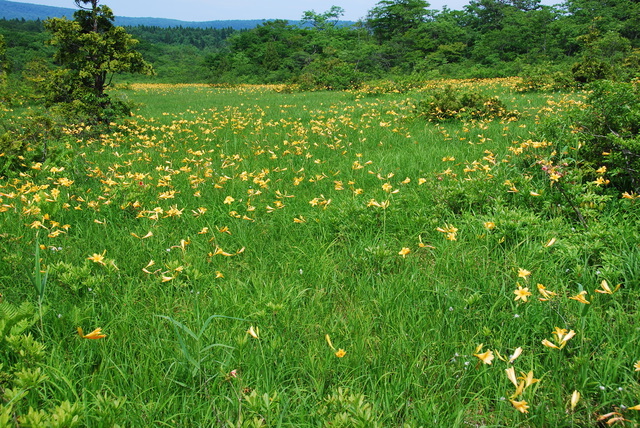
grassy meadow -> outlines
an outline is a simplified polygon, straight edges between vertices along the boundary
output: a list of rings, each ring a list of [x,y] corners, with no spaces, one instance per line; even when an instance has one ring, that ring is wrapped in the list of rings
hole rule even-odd
[[[3,295],[1,316],[9,320],[13,308],[29,301],[30,339],[4,339],[1,422],[9,426],[47,421],[51,426],[376,427],[635,426],[640,419],[640,327],[637,308],[640,295],[640,212],[637,195],[620,194],[607,186],[607,172],[600,168],[577,184],[568,180],[576,147],[546,138],[565,112],[584,103],[584,93],[517,92],[518,79],[434,82],[406,93],[368,89],[340,92],[288,92],[279,86],[133,85],[119,94],[141,105],[132,117],[113,125],[113,133],[87,139],[83,127],[70,128],[60,154],[0,181],[0,291]],[[498,96],[514,115],[433,121],[416,115],[416,104],[430,88],[451,84]]]

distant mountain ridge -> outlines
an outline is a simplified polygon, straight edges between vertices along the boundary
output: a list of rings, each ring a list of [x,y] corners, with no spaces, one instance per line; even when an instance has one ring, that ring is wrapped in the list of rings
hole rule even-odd
[[[120,26],[134,26],[143,25],[147,26],[168,27],[219,28],[250,29],[255,27],[264,22],[266,20],[219,20],[199,22],[160,18],[137,18],[116,16],[115,23]],[[72,19],[75,9],[8,1],[6,0],[0,0],[0,18],[10,19],[43,20],[53,17],[65,17]],[[296,24],[298,21],[290,21],[291,24]]]

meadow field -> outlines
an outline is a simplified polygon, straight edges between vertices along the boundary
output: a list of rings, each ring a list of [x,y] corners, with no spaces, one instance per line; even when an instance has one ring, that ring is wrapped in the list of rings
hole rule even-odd
[[[117,93],[139,104],[133,117],[111,125],[113,132],[93,138],[84,126],[68,128],[63,146],[45,162],[26,165],[21,173],[0,180],[0,331],[3,336],[0,426],[423,427],[470,427],[636,426],[640,418],[640,328],[638,313],[640,290],[640,214],[638,195],[619,192],[610,187],[606,167],[576,176],[574,156],[580,145],[552,139],[566,111],[584,106],[584,92],[522,92],[514,79],[427,82],[407,92],[369,86],[357,91],[292,92],[283,86],[133,85]],[[448,86],[498,96],[509,113],[474,117],[465,114],[441,121],[419,114],[419,103],[431,89]]]

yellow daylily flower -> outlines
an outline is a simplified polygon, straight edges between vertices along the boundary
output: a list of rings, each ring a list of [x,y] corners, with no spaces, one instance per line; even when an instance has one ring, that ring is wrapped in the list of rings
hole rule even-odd
[[[250,326],[250,327],[247,331],[248,334],[255,339],[258,339],[258,333],[254,326]]]
[[[106,254],[106,250],[101,254],[99,254],[95,253],[91,256],[87,258],[87,259],[99,264],[104,265],[102,266],[106,265],[104,261],[104,259]]]
[[[546,339],[545,338],[542,342],[543,345],[547,347],[557,349],[562,349],[556,345],[548,340]]]
[[[340,348],[337,352],[335,352],[336,357],[341,358],[342,358],[346,355],[346,351]]]
[[[492,230],[496,228],[496,224],[494,222],[490,221],[487,221],[483,223],[484,228],[488,230]]]
[[[586,300],[585,296],[587,295],[587,291],[584,290],[580,292],[577,295],[569,297],[569,299],[572,299],[584,304],[590,304],[590,302]]]
[[[537,287],[539,292],[543,297],[539,298],[540,301],[547,301],[557,295],[555,292],[547,290],[545,286],[539,283],[538,282]]]
[[[572,412],[574,410],[577,405],[579,401],[581,396],[580,394],[581,393],[576,390],[574,390],[572,394],[570,402]]]
[[[517,410],[522,413],[528,413],[528,408],[529,408],[528,404],[525,400],[517,401],[514,400],[510,400],[511,403],[516,409]]]
[[[564,348],[569,340],[576,335],[575,330],[566,331],[568,330],[557,327],[556,326],[551,334],[556,335],[559,346],[545,339],[541,342],[544,346],[556,349],[560,349]]]
[[[325,339],[327,343],[332,350],[336,350],[335,349],[334,345],[333,345],[331,340],[329,334],[326,334],[325,337]]]
[[[474,356],[478,357],[484,364],[491,365],[494,358],[494,353],[490,350],[485,351],[487,352],[481,353],[475,353]]]
[[[527,270],[522,268],[518,268],[518,277],[522,278],[526,280],[528,279],[528,278],[531,274],[531,272]]]
[[[622,284],[619,284],[612,290],[609,286],[606,280],[602,280],[601,285],[602,289],[596,289],[595,292],[605,294],[612,294],[616,292],[620,288]]]
[[[640,371],[640,360],[638,360],[634,365],[635,371]]]
[[[77,330],[79,336],[85,339],[100,339],[106,337],[106,335],[102,333],[102,329],[98,328],[91,332],[85,335],[82,328],[78,326]]]
[[[509,363],[513,363],[521,354],[523,350],[522,347],[519,347],[515,349],[514,353],[510,356],[509,361]]]
[[[515,374],[515,370],[514,367],[510,367],[506,369],[505,370],[505,371],[509,380],[514,384],[514,386],[518,387],[518,382]]]
[[[411,250],[409,248],[403,247],[399,252],[398,254],[402,256],[403,258],[411,252]]]
[[[518,379],[524,382],[525,388],[525,389],[534,384],[535,383],[539,382],[539,379],[536,379],[533,377],[534,375],[532,370],[525,375],[524,372],[521,372],[521,376],[518,377]]]
[[[527,302],[528,297],[532,295],[533,294],[529,291],[528,287],[523,288],[522,286],[518,285],[518,289],[513,292],[516,296],[514,300],[516,301],[518,300],[522,300],[523,302]]]

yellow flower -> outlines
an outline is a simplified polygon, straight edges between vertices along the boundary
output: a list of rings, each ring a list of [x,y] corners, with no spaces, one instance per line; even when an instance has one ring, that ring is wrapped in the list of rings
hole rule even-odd
[[[546,339],[545,338],[542,342],[542,343],[544,346],[556,349],[562,349],[556,345],[548,340]]]
[[[446,224],[444,229],[439,227],[435,229],[442,233],[446,233],[446,239],[452,241],[457,241],[456,236],[458,229],[452,225]]]
[[[228,196],[224,199],[223,204],[230,204],[236,200],[231,196]]]
[[[590,302],[586,300],[585,295],[588,293],[584,290],[583,290],[576,295],[569,298],[577,301],[584,304],[590,304]]]
[[[336,357],[341,358],[345,356],[347,352],[342,349],[338,349],[337,353],[336,351],[335,353]]]
[[[528,287],[523,288],[519,285],[518,284],[518,289],[514,291],[515,296],[516,294],[515,301],[520,300],[524,301],[522,302],[527,302],[528,297],[532,295],[533,294],[529,291]]]
[[[518,271],[518,277],[522,278],[526,280],[528,279],[528,278],[531,274],[531,272],[525,269],[519,268]]]
[[[521,376],[518,377],[518,379],[524,382],[525,388],[525,389],[537,382],[540,380],[533,377],[533,371],[529,371],[526,375],[522,372],[521,371]]]
[[[635,371],[640,371],[640,360],[638,360],[634,365]]]
[[[543,297],[539,298],[540,301],[547,301],[557,295],[556,293],[551,291],[547,290],[545,286],[539,283],[538,282],[537,287],[539,292]]]
[[[510,356],[509,361],[509,363],[513,363],[521,354],[523,350],[522,347],[519,347],[515,349],[514,353]]]
[[[505,369],[505,371],[509,380],[514,384],[514,386],[518,387],[518,383],[516,378],[515,371],[514,367],[510,367],[507,369]]]
[[[474,356],[478,357],[484,364],[491,365],[494,358],[494,353],[490,350],[485,351],[487,352],[481,353],[475,353]]]
[[[574,410],[579,401],[581,396],[579,392],[576,390],[574,390],[572,394],[570,403],[571,407],[571,410]]]
[[[407,256],[406,255],[410,253],[412,251],[409,248],[403,247],[399,252],[398,254],[402,256],[403,258]]]
[[[556,238],[554,238],[556,237],[552,238],[544,244],[544,247],[551,247],[556,242]]]
[[[255,339],[259,339],[258,334],[256,330],[253,326],[250,326],[250,327],[247,331],[248,334]]]
[[[606,280],[602,280],[601,285],[602,289],[596,289],[595,292],[599,293],[608,294],[612,294],[616,292],[621,286],[621,284],[618,284],[612,291],[608,284]]]
[[[486,228],[488,230],[492,230],[496,228],[496,224],[495,223],[491,221],[488,221],[483,223],[484,228]]]
[[[640,410],[640,404],[638,405],[637,405],[627,408],[630,410]]]
[[[102,329],[98,328],[91,332],[85,335],[82,328],[78,327],[77,329],[79,336],[85,339],[100,339],[106,337],[106,335],[102,333]]]
[[[543,340],[542,343],[545,346],[556,349],[560,349],[564,348],[569,340],[576,335],[575,330],[566,331],[568,330],[557,327],[556,326],[551,334],[555,335],[560,346],[554,344],[546,339]]]
[[[328,344],[331,349],[335,350],[335,347],[334,347],[330,338],[329,334],[326,334],[325,336],[325,340],[326,340]]]
[[[96,263],[100,264],[104,266],[105,264],[104,259],[105,253],[106,255],[106,250],[101,254],[94,253],[92,256],[88,257],[88,260],[90,260]]]
[[[528,407],[529,409],[528,403],[524,400],[520,401],[510,400],[511,403],[516,409],[517,410],[522,413],[528,413]]]

